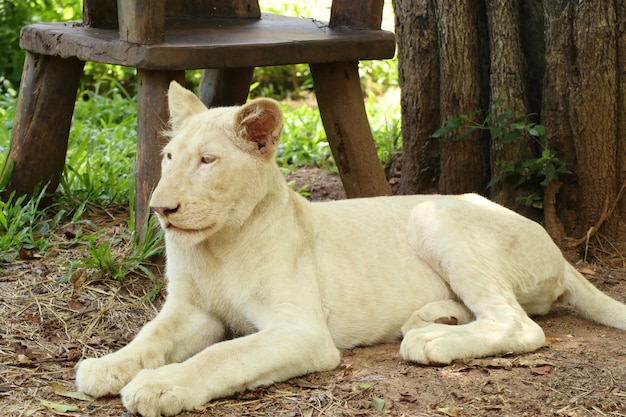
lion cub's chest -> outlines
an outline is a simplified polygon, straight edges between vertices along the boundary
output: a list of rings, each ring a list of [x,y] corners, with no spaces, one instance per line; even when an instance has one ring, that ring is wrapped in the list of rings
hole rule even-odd
[[[184,269],[187,273],[171,275],[177,278],[169,283],[169,297],[177,298],[182,302],[194,305],[198,310],[219,320],[227,330],[236,336],[251,334],[257,331],[260,327],[258,318],[263,315],[254,294],[259,291],[252,288],[249,281],[245,282],[241,279],[243,273],[238,265],[216,265],[205,259],[196,257],[193,261],[183,262],[184,267],[178,266],[178,263],[170,264],[170,268],[177,268]]]

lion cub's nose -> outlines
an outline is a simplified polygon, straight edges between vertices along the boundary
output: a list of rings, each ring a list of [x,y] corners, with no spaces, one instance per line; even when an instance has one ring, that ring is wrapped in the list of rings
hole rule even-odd
[[[169,207],[151,207],[152,210],[160,215],[165,216],[167,216],[177,212],[181,205],[177,205],[177,206],[173,208]]]

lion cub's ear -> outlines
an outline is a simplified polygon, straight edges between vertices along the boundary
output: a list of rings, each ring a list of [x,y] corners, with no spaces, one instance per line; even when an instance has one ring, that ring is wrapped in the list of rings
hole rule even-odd
[[[207,108],[194,93],[186,89],[174,80],[170,84],[168,94],[168,102],[171,126],[174,130],[180,127],[183,122],[188,118],[194,115],[207,110]]]
[[[241,107],[236,116],[235,123],[235,127],[240,138],[246,140],[255,145],[261,155],[273,158],[278,144],[283,124],[283,115],[278,103],[271,99],[267,99],[263,98],[254,100]]]

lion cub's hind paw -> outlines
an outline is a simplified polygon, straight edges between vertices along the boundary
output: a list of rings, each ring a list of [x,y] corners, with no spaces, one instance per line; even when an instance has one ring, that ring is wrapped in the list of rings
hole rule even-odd
[[[471,322],[474,318],[472,312],[459,302],[452,300],[443,300],[441,301],[431,302],[420,309],[414,312],[401,328],[402,334],[405,335],[412,329],[422,328],[432,324],[459,325],[465,324]]]

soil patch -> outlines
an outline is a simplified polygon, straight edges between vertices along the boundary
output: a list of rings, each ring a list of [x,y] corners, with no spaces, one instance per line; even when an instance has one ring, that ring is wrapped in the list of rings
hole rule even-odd
[[[566,306],[557,305],[549,315],[537,319],[548,338],[545,346],[534,353],[456,362],[446,367],[419,366],[403,362],[399,355],[399,343],[344,350],[340,367],[331,372],[315,373],[213,402],[181,416],[378,416],[626,416],[626,333],[592,323],[574,315]],[[154,287],[148,279],[136,277],[121,283],[78,274],[69,282],[57,283],[66,270],[68,261],[85,255],[82,248],[63,247],[44,254],[39,258],[0,265],[0,416],[90,416],[97,417],[130,416],[118,397],[87,401],[71,398],[75,389],[73,368],[81,358],[99,356],[118,349],[130,341],[142,325],[156,314],[164,298],[142,303],[141,298]],[[336,176],[309,169],[286,175],[298,191],[303,185],[315,200],[343,198],[341,183]],[[626,271],[585,264],[588,278],[601,289],[622,302],[626,302]],[[127,219],[127,212],[94,216],[91,225],[114,234]],[[57,239],[65,239],[61,232]]]

